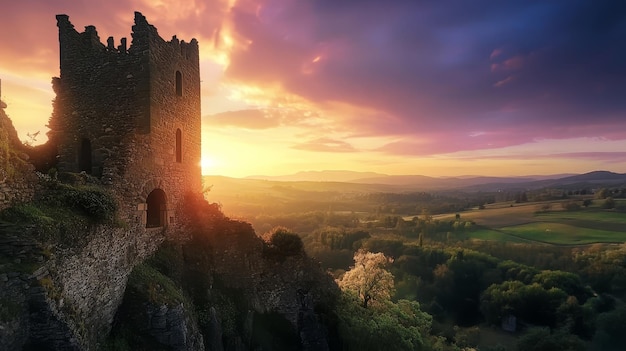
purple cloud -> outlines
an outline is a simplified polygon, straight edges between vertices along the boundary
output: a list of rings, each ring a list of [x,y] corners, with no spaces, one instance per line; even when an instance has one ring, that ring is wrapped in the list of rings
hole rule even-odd
[[[287,90],[319,104],[338,101],[380,112],[360,123],[358,115],[342,117],[340,122],[353,129],[354,135],[395,135],[405,139],[443,135],[430,141],[426,152],[499,147],[530,142],[538,138],[556,138],[593,137],[626,138],[623,118],[626,114],[623,83],[626,79],[626,47],[622,44],[626,31],[626,5],[608,1],[588,2],[582,0],[545,2],[469,2],[457,0],[438,3],[401,0],[388,4],[377,1],[334,1],[298,2],[270,0],[261,3],[257,12],[235,11],[234,22],[237,33],[253,42],[250,46],[233,54],[227,77],[239,82],[277,82]],[[458,130],[487,132],[482,140],[463,136],[453,147],[446,146],[458,137]],[[389,145],[381,150],[405,150],[405,146]]]

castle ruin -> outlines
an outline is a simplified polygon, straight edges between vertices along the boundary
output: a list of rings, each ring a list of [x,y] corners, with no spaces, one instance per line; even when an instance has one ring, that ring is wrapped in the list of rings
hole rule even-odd
[[[102,43],[94,26],[86,26],[82,34],[75,30],[67,15],[56,15],[60,45],[60,77],[53,79],[53,88],[56,93],[50,125],[49,139],[58,147],[58,170],[64,172],[84,172],[100,179],[102,183],[109,187],[118,200],[120,217],[130,223],[140,223],[147,228],[164,228],[176,225],[175,209],[188,191],[197,192],[201,190],[200,158],[201,154],[201,133],[199,51],[196,39],[187,42],[178,40],[175,35],[170,41],[163,40],[142,14],[135,11],[131,45],[127,47],[127,38],[122,38],[118,47],[110,36],[106,45]]]

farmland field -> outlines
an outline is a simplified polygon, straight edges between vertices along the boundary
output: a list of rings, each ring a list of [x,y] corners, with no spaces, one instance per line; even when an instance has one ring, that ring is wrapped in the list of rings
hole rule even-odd
[[[470,236],[472,239],[492,241],[497,241],[516,242],[527,243],[535,240],[530,240],[507,234],[502,231],[484,228],[479,229],[470,232]]]
[[[531,241],[561,245],[581,245],[595,243],[620,243],[626,241],[626,214],[609,210],[601,210],[596,208],[584,209],[577,211],[562,211],[558,203],[552,203],[552,207],[559,209],[540,213],[536,213],[540,203],[501,207],[496,207],[470,211],[462,213],[462,217],[473,221],[485,228],[471,232],[470,236],[475,239],[484,240],[509,241]],[[441,215],[442,219],[450,217]]]
[[[565,211],[549,212],[540,214],[536,217],[542,220],[576,220],[591,221],[603,223],[612,223],[623,224],[623,226],[626,230],[626,213],[618,212],[595,210],[585,210],[581,211],[572,211],[574,212]]]
[[[579,227],[562,223],[548,222],[535,222],[526,224],[500,228],[504,232],[524,238],[541,242],[570,245],[583,244],[588,244],[602,242],[610,243],[615,242],[622,242],[626,241],[626,231],[619,232],[615,231]]]
[[[535,214],[539,204],[534,203],[532,204],[516,204],[512,208],[510,204],[506,206],[488,206],[484,209],[467,211],[461,213],[462,218],[471,220],[480,225],[493,228],[497,228],[501,227],[527,223],[536,221]],[[449,215],[447,217],[455,218]]]

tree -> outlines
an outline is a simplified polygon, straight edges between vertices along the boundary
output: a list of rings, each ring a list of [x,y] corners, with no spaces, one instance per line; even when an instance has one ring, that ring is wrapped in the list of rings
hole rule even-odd
[[[611,197],[607,197],[604,202],[602,206],[605,209],[611,209],[615,207],[615,200]]]
[[[520,192],[516,194],[515,199],[515,203],[529,202],[528,201],[528,200],[526,192]]]
[[[400,300],[396,303],[385,301],[375,308],[365,309],[359,306],[360,302],[353,293],[344,291],[338,302],[337,310],[339,331],[346,350],[383,350],[387,349],[400,350],[436,350],[430,344],[429,332],[432,322],[432,317],[420,309],[420,305],[416,301]]]
[[[593,200],[591,199],[585,199],[583,202],[583,206],[586,208],[593,204]]]
[[[421,216],[420,220],[424,221],[422,222],[426,224],[428,224],[427,225],[431,223],[433,219],[433,217],[429,210],[425,208],[421,210]]]
[[[355,265],[338,281],[339,286],[344,290],[352,291],[356,294],[361,302],[362,307],[367,308],[370,301],[377,301],[381,302],[390,299],[394,289],[394,278],[392,274],[385,269],[385,265],[394,261],[388,258],[382,253],[373,253],[360,250],[354,254]]]
[[[519,339],[518,344],[518,350],[541,351],[582,351],[586,349],[586,345],[581,339],[574,335],[569,334],[564,330],[555,330],[552,334],[548,328],[530,328],[526,334]]]
[[[626,306],[621,306],[612,311],[600,314],[597,320],[597,330],[592,342],[601,350],[620,350],[626,342]]]
[[[283,227],[276,227],[264,235],[269,242],[270,250],[285,256],[290,256],[299,255],[304,253],[303,244],[301,239],[298,235]]]
[[[610,197],[610,193],[609,189],[605,188],[602,188],[596,192],[595,197],[598,199],[606,199],[609,195]]]

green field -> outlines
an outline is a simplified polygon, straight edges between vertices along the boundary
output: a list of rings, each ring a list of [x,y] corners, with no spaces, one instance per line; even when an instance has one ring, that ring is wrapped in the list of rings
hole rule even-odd
[[[528,240],[516,236],[510,235],[498,230],[488,229],[478,229],[468,233],[471,239],[491,241],[495,241],[527,243],[532,240]]]
[[[626,214],[610,210],[590,209],[584,209],[577,211],[561,211],[559,203],[553,203],[554,210],[548,212],[536,213],[539,204],[527,204],[510,207],[487,208],[483,210],[470,211],[462,214],[463,218],[470,219],[482,226],[493,230],[484,229],[472,232],[470,237],[481,240],[512,241],[516,239],[561,245],[579,245],[597,243],[620,243],[626,241]]]
[[[624,228],[626,229],[626,213],[609,211],[595,210],[591,210],[572,211],[574,212],[564,211],[560,211],[544,213],[536,215],[538,219],[551,221],[556,220],[572,220],[591,221],[603,223],[609,223],[624,224]]]
[[[500,228],[504,232],[523,238],[540,242],[565,245],[588,244],[601,242],[610,243],[622,242],[626,241],[626,232],[622,231],[613,231],[580,227],[562,223],[548,222],[535,222],[531,223]]]

